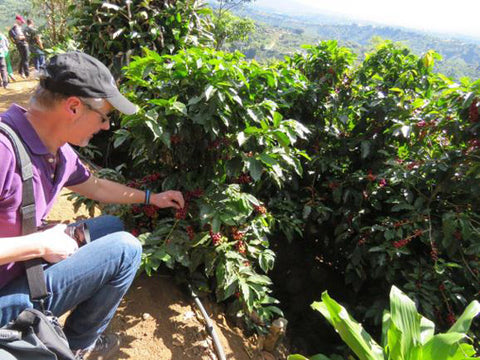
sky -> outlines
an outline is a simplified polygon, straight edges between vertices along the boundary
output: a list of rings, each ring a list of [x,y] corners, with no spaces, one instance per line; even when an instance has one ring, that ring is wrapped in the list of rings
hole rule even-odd
[[[380,24],[400,26],[428,31],[449,33],[472,36],[480,39],[480,0],[404,0],[400,1],[382,0],[289,0],[287,6],[308,10],[310,8],[323,12],[328,12],[348,16],[360,20],[376,22]],[[257,0],[258,4],[271,1],[263,0]],[[276,0],[277,5],[283,2]]]

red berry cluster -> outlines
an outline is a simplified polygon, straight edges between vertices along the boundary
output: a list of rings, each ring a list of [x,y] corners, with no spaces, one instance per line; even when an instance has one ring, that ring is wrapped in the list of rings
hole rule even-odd
[[[150,184],[158,181],[162,176],[160,173],[154,173],[145,176],[141,179],[137,180],[134,180],[127,183],[127,186],[134,188],[142,188],[143,185]]]
[[[453,234],[456,240],[458,241],[462,240],[462,235],[461,231],[457,229],[454,233],[455,234]]]
[[[379,186],[381,187],[385,187],[387,184],[387,180],[384,178],[382,178],[379,182]]]
[[[141,210],[140,206],[136,205],[132,205],[131,209],[133,214],[137,214],[141,213],[142,210]]]
[[[222,240],[222,234],[220,232],[216,233],[213,233],[210,229],[210,236],[212,240],[213,245],[216,246],[221,244]]]
[[[417,162],[413,161],[406,165],[407,170],[412,170],[418,166],[420,164]]]
[[[438,250],[434,241],[432,241],[431,244],[431,250],[430,254],[431,258],[434,262],[437,262],[438,260]]]
[[[199,198],[204,195],[204,190],[200,188],[198,188],[191,191],[187,191],[185,195],[186,202],[192,199],[193,198]]]
[[[426,126],[427,125],[426,121],[422,120],[420,120],[416,125],[417,127],[422,128]]]
[[[255,212],[256,212],[263,215],[264,214],[266,214],[267,210],[264,206],[258,205],[260,206],[256,205],[254,207]]]
[[[252,182],[253,180],[251,176],[246,173],[242,173],[239,177],[233,180],[233,183],[242,184],[247,184]]]
[[[131,230],[131,234],[136,237],[138,237],[140,234],[140,230],[135,228],[136,229],[133,229]]]
[[[357,245],[360,246],[364,245],[366,242],[367,238],[366,237],[362,237],[357,241]]]
[[[244,235],[244,233],[239,231],[234,231],[232,234],[233,239],[238,241],[243,239]]]
[[[148,205],[143,207],[143,210],[146,216],[152,218],[157,216],[157,208],[153,205]]]
[[[468,141],[468,147],[466,151],[466,153],[470,153],[480,148],[480,140],[478,139],[472,139]]]
[[[246,245],[244,241],[240,240],[236,242],[235,246],[237,251],[241,254],[245,254],[246,252]]]
[[[218,149],[221,145],[227,146],[231,143],[230,142],[227,138],[220,138],[222,139],[217,139],[209,143],[207,149],[210,150]]]
[[[190,240],[193,240],[195,236],[195,232],[192,226],[187,226],[186,229],[188,235]]]
[[[371,182],[375,181],[377,177],[377,176],[373,174],[371,168],[369,171],[368,169],[367,179]]]
[[[334,190],[339,187],[339,184],[337,182],[333,181],[329,183],[328,184],[328,188],[332,190]]]
[[[181,137],[178,135],[171,135],[170,140],[171,144],[177,144],[181,142]]]
[[[456,322],[456,318],[454,314],[451,312],[450,311],[446,318],[446,322],[450,325],[452,325]]]
[[[404,239],[393,242],[393,246],[396,248],[401,248],[405,246],[409,243],[416,237],[420,236],[423,234],[423,230],[419,229],[417,229],[413,234]]]
[[[187,206],[186,206],[183,208],[177,209],[175,214],[175,218],[178,220],[182,220],[186,218],[187,212]]]
[[[477,104],[477,98],[475,98],[469,108],[469,119],[471,123],[477,123],[479,120],[479,112]]]

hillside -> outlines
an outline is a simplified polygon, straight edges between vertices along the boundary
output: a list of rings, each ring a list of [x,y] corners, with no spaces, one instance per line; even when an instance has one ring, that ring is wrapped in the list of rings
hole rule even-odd
[[[301,15],[289,15],[282,13],[262,10],[251,7],[245,7],[236,11],[237,15],[253,19],[257,24],[257,30],[248,41],[242,44],[231,44],[230,49],[238,49],[244,52],[248,57],[263,61],[269,58],[281,59],[286,55],[298,50],[302,44],[311,44],[323,40],[337,40],[340,44],[350,48],[359,55],[360,59],[372,48],[372,38],[381,38],[403,43],[411,49],[415,54],[420,55],[432,49],[442,55],[443,60],[437,64],[437,70],[450,77],[458,79],[465,76],[475,79],[480,78],[480,43],[470,42],[462,39],[438,37],[430,34],[394,27],[339,23],[335,24],[325,21],[324,17]]]

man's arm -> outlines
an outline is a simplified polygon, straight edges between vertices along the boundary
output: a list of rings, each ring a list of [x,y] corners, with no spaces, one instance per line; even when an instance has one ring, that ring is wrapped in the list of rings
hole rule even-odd
[[[90,199],[105,203],[129,204],[142,203],[145,201],[145,192],[141,190],[136,189],[105,179],[101,179],[91,175],[88,180],[80,184],[67,187],[72,191],[84,196]],[[161,193],[151,194],[150,203],[160,208],[172,207],[178,209],[185,207],[184,200],[182,193],[179,191],[170,190]]]
[[[78,247],[77,242],[65,233],[66,225],[58,225],[50,229],[40,232],[38,232],[27,235],[0,239],[0,266],[7,263],[27,260],[35,258],[42,258],[51,263],[55,263],[66,258],[75,252]]]

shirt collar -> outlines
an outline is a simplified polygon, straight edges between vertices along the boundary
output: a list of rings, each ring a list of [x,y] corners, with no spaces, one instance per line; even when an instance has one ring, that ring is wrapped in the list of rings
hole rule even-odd
[[[5,113],[1,115],[2,121],[9,125],[19,134],[20,134],[24,142],[32,153],[36,155],[45,155],[50,154],[47,148],[41,140],[33,127],[26,117],[25,114],[27,110],[17,104],[13,104]]]

